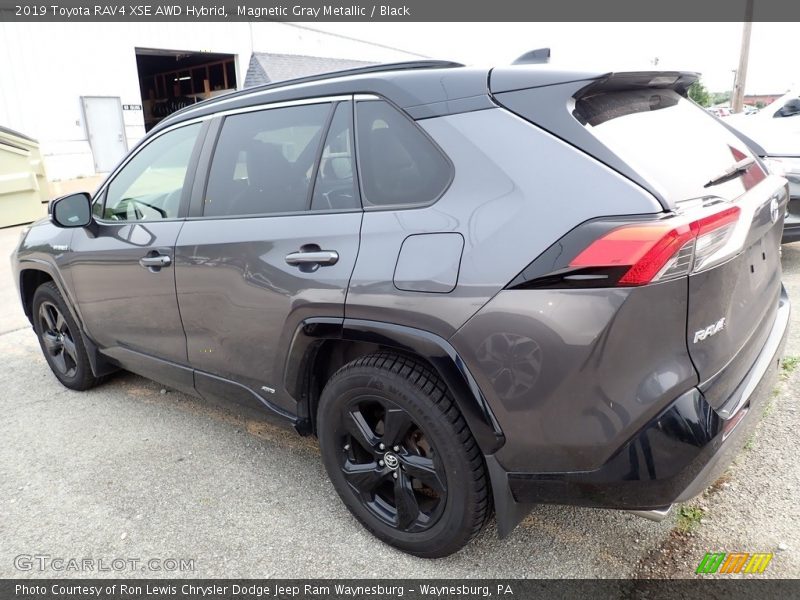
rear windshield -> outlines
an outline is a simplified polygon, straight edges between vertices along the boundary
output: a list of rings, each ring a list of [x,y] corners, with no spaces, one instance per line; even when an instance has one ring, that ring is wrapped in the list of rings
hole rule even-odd
[[[712,195],[728,199],[735,199],[763,178],[764,174],[758,164],[752,165],[745,173],[730,180],[708,187],[704,186],[730,169],[738,162],[752,158],[752,153],[741,141],[701,108],[672,90],[660,89],[642,89],[594,94],[577,100],[574,115],[583,124],[608,148],[641,174],[643,178],[662,189],[674,202]]]

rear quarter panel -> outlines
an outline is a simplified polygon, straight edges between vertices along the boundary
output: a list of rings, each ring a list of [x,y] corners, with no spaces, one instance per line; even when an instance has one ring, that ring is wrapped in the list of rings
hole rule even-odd
[[[497,108],[422,120],[417,122],[441,147],[454,164],[454,179],[440,200],[425,208],[366,211],[363,220],[360,251],[347,296],[346,317],[385,321],[427,330],[447,339],[540,253],[580,222],[604,215],[655,213],[663,209],[650,194],[594,159],[504,109]],[[456,232],[463,236],[464,244],[456,285],[449,293],[399,290],[393,281],[398,254],[405,239],[418,233]],[[452,258],[433,254],[420,263],[420,276],[432,269],[429,263]],[[413,277],[413,270],[405,266],[406,277]]]
[[[638,288],[556,289],[511,289],[500,292],[450,340],[486,394],[508,442],[495,456],[506,470],[542,473],[591,470],[601,466],[640,429],[677,397],[698,383],[697,376],[686,350],[685,329],[688,296],[685,278]],[[649,458],[645,447],[641,456],[631,458],[645,465]]]

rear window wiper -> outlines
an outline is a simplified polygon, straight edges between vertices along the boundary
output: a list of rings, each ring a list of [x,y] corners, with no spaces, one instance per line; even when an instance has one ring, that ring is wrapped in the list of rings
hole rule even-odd
[[[719,175],[706,183],[703,187],[706,188],[714,186],[731,180],[736,178],[749,169],[756,162],[753,157],[748,157],[739,161]]]

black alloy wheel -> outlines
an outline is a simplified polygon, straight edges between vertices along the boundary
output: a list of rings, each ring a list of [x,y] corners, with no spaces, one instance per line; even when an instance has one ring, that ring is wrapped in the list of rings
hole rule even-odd
[[[58,288],[52,281],[39,285],[34,294],[31,309],[32,322],[45,358],[53,373],[62,384],[71,389],[84,390],[91,388],[101,380],[93,374],[81,332]]]
[[[437,454],[423,431],[407,411],[381,396],[367,394],[356,397],[342,413],[341,422],[336,434],[341,444],[340,468],[349,485],[365,505],[377,518],[402,531],[413,532],[423,531],[433,525],[441,515],[447,499],[447,486]]]
[[[77,351],[73,335],[63,315],[57,306],[48,300],[40,304],[38,314],[41,333],[40,335],[46,352],[51,359],[50,363],[56,371],[66,377],[73,378],[76,372],[78,362]]]
[[[424,363],[412,357],[388,352],[381,352],[356,359],[339,369],[325,384],[317,411],[317,430],[325,468],[336,490],[347,508],[371,532],[381,540],[411,554],[429,558],[446,556],[457,551],[477,535],[491,513],[491,493],[483,457],[450,392],[436,373]]]

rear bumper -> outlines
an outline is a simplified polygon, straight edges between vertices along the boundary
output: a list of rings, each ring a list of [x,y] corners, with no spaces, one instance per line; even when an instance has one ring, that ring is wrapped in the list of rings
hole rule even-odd
[[[726,403],[717,410],[711,407],[698,389],[694,388],[677,398],[661,413],[643,427],[601,467],[591,471],[555,473],[506,472],[492,456],[487,459],[498,508],[498,522],[501,535],[510,531],[525,512],[523,506],[538,503],[554,503],[629,510],[647,510],[659,508],[694,497],[715,481],[728,465],[756,425],[774,386],[788,330],[790,307],[788,296],[782,287],[774,325],[761,351],[745,377]]]

